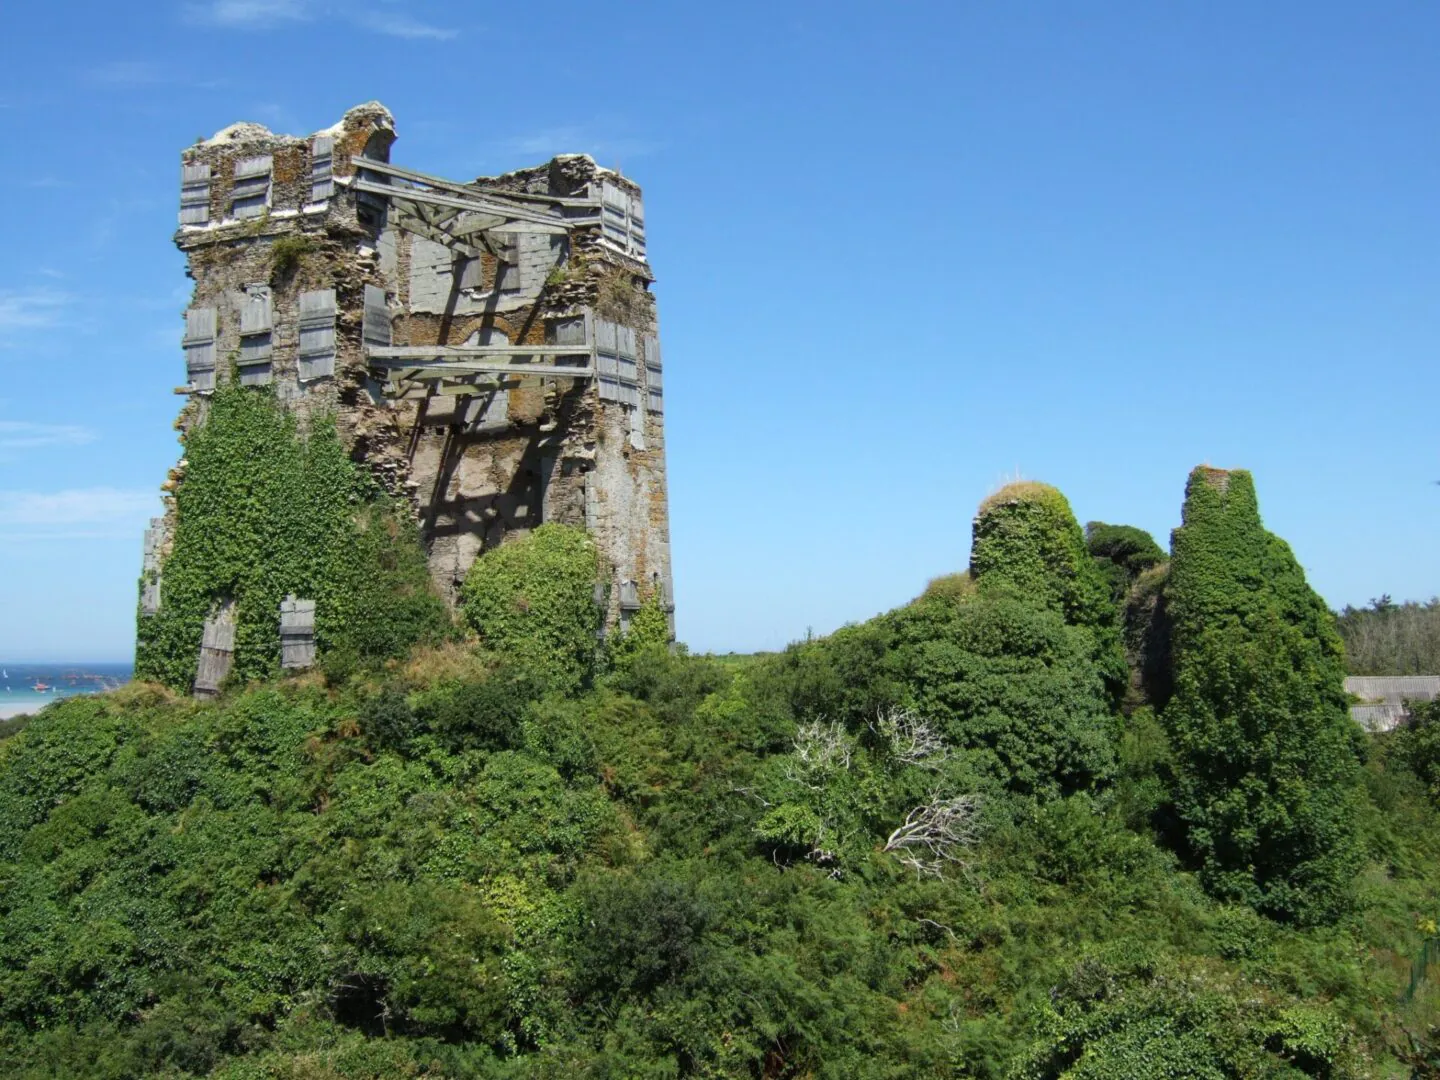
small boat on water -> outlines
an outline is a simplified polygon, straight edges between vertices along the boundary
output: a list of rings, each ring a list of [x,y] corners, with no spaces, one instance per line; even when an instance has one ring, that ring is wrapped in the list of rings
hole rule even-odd
[[[42,681],[37,681],[32,688],[35,692],[43,693],[54,689],[50,686]]]

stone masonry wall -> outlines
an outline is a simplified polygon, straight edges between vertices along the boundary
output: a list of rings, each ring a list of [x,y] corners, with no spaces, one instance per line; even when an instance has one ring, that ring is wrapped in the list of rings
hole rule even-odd
[[[408,499],[420,523],[436,585],[452,602],[478,554],[547,520],[587,527],[608,564],[607,623],[623,623],[639,598],[654,594],[669,602],[671,583],[658,338],[638,186],[581,155],[565,155],[540,166],[470,183],[469,189],[567,199],[568,234],[492,233],[473,259],[412,231],[378,198],[350,187],[366,158],[386,162],[396,133],[389,111],[372,102],[349,111],[339,124],[306,138],[275,135],[257,125],[236,124],[183,152],[182,226],[175,236],[196,285],[187,326],[185,402],[177,428],[203,422],[210,383],[192,363],[212,355],[216,381],[267,382],[304,423],[317,413],[332,413],[356,460],[366,465],[389,490]],[[361,341],[365,286],[384,289],[394,345],[540,345],[576,341],[574,326],[607,323],[646,343],[630,384],[525,373],[494,392],[397,400],[369,373]],[[316,374],[316,305],[334,291],[333,366]],[[174,504],[147,535],[147,571],[160,584]],[[269,299],[269,368],[248,364],[265,343],[248,331]],[[609,229],[586,201],[610,200]],[[183,482],[183,461],[165,483],[168,492]],[[214,342],[191,340],[210,326]],[[269,158],[268,184],[255,175]]]

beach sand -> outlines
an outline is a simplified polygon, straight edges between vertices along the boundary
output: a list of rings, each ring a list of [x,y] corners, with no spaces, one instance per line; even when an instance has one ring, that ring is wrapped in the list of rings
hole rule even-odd
[[[0,701],[0,720],[6,720],[18,715],[37,712],[48,702],[37,704],[30,703],[10,705]]]

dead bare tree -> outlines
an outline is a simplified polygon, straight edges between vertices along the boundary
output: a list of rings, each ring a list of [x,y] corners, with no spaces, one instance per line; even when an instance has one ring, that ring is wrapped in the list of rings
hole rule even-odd
[[[973,845],[978,837],[977,814],[980,800],[977,795],[942,796],[933,791],[927,802],[911,810],[903,823],[890,834],[883,849],[895,855],[901,863],[914,869],[917,874],[940,877],[946,864],[965,865],[961,852]]]
[[[852,742],[840,723],[817,720],[800,726],[794,738],[794,752],[786,766],[786,779],[812,790],[819,790],[821,785],[811,781],[811,777],[821,778],[836,771],[848,770],[851,764]]]
[[[926,769],[937,769],[950,757],[951,749],[943,737],[928,720],[916,714],[913,710],[891,707],[880,709],[872,728],[887,740],[892,756],[903,765],[911,765]]]

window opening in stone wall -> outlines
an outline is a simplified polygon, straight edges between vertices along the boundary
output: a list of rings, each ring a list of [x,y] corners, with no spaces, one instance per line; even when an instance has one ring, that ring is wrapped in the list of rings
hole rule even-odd
[[[336,350],[335,334],[336,312],[335,290],[331,289],[300,293],[298,371],[300,380],[309,380],[333,375]]]
[[[271,204],[271,185],[273,161],[271,155],[259,155],[238,160],[235,169],[235,180],[231,195],[231,215],[238,219],[248,219],[262,216]]]
[[[237,371],[241,385],[266,385],[272,381],[273,325],[271,292],[268,285],[249,285],[240,306],[240,348],[237,363]]]
[[[209,164],[182,164],[181,197],[179,221],[181,225],[200,225],[207,224],[209,220],[209,210],[211,175],[211,168]]]
[[[333,154],[334,140],[332,136],[317,136],[312,143],[312,166],[310,202],[314,204],[325,202],[332,196],[334,188],[333,177]]]
[[[186,328],[183,342],[189,386],[197,390],[212,390],[215,385],[215,343],[217,327],[216,309],[212,307],[192,308],[186,312]]]

